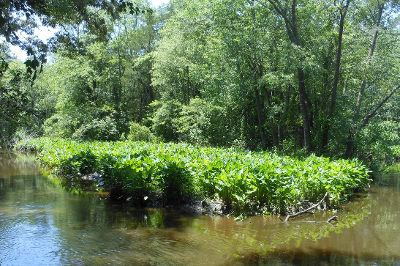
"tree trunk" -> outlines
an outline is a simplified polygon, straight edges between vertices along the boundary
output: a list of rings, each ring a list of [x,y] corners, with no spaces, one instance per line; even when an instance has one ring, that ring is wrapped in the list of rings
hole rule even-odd
[[[368,56],[367,67],[371,66],[370,65],[370,60],[372,57],[374,53],[378,36],[381,19],[384,7],[384,4],[380,4],[382,5],[378,5],[378,15],[374,33],[369,52]],[[361,84],[360,90],[358,95],[357,102],[355,110],[354,120],[356,123],[359,118],[359,113],[361,108],[361,104],[366,86],[366,82],[364,79]]]
[[[340,71],[341,60],[342,48],[343,33],[344,29],[344,23],[347,12],[348,7],[350,3],[350,0],[347,0],[345,6],[340,11],[339,33],[338,40],[338,46],[336,56],[336,61],[335,72],[332,90],[330,106],[329,109],[326,123],[324,126],[322,140],[322,146],[323,152],[326,151],[329,140],[329,131],[331,126],[331,122],[334,112],[334,108],[336,103],[337,97],[337,90],[339,81]]]
[[[349,131],[349,135],[347,140],[346,141],[346,150],[344,156],[345,159],[349,159],[351,157],[354,145],[354,132],[351,128]]]
[[[254,89],[256,102],[257,112],[259,127],[259,132],[263,148],[264,150],[266,147],[266,139],[264,130],[265,118],[263,110],[263,107],[260,98],[259,92],[256,87]]]
[[[312,151],[311,135],[310,118],[309,111],[311,104],[308,97],[306,89],[305,78],[305,74],[303,69],[299,68],[297,69],[298,79],[298,86],[300,106],[303,125],[304,145],[307,151]],[[284,19],[287,32],[289,38],[291,42],[297,46],[301,47],[301,40],[299,35],[297,26],[296,9],[296,0],[292,0],[291,8],[284,8],[282,4],[279,0],[267,0],[273,7],[282,17]]]
[[[270,131],[272,136],[273,145],[274,147],[278,147],[279,145],[279,140],[278,133],[279,133],[276,129],[275,123],[274,123],[273,119],[270,114],[268,114],[268,118]],[[266,101],[268,105],[269,109],[273,107],[272,106],[270,96],[266,87],[267,86],[263,86],[263,89]]]
[[[350,158],[351,156],[354,144],[354,137],[356,129],[356,125],[358,122],[360,114],[361,105],[364,94],[364,93],[366,86],[366,82],[364,79],[361,84],[360,88],[355,109],[354,118],[354,124],[350,129],[348,138],[346,142],[346,150],[344,156],[346,158]],[[379,29],[385,4],[385,3],[382,4],[378,3],[378,15],[375,27],[375,29],[368,56],[367,67],[370,66],[370,59],[373,57],[376,45],[376,42],[378,37]]]
[[[305,147],[307,151],[311,151],[312,150],[311,139],[311,135],[310,120],[307,106],[306,101],[307,96],[306,91],[306,89],[304,77],[304,71],[298,67],[299,92],[300,108],[301,112],[303,125],[304,143]]]

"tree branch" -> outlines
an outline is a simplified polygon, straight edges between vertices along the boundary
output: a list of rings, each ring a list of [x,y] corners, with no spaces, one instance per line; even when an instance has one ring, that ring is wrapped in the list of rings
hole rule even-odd
[[[327,220],[327,223],[331,223],[333,221],[338,221],[338,217],[337,216],[333,216]]]
[[[294,214],[288,215],[287,216],[285,220],[285,222],[288,222],[290,218],[296,217],[302,214],[308,213],[310,210],[314,209],[320,205],[325,199],[328,195],[328,192],[326,192],[324,196],[319,202],[314,205],[313,205],[307,209]]]
[[[377,110],[383,106],[387,101],[400,87],[400,85],[398,86],[392,90],[388,96],[382,100],[382,102],[371,112],[365,117],[361,126],[359,127],[361,128],[365,127],[369,122],[370,118],[371,118],[376,114]]]
[[[273,0],[268,0],[268,1],[278,13],[279,14],[281,15],[285,22],[286,27],[288,31],[289,37],[293,43],[293,39],[295,27],[294,28],[293,23],[295,23],[295,21],[290,21],[286,13],[286,9],[284,9],[282,5],[279,1]]]

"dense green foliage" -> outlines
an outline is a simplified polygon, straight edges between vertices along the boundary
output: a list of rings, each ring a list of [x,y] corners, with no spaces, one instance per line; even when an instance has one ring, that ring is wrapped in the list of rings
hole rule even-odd
[[[131,123],[130,126],[129,134],[127,137],[128,140],[133,141],[144,141],[151,142],[156,140],[156,139],[148,127],[141,125],[137,123]]]
[[[298,208],[304,201],[316,202],[328,191],[330,206],[336,206],[343,199],[351,195],[354,190],[368,186],[369,180],[368,169],[356,160],[340,160],[332,161],[327,158],[319,157],[312,155],[304,159],[299,159],[282,156],[267,152],[252,152],[235,149],[202,148],[186,144],[135,142],[80,142],[62,139],[39,138],[19,143],[19,148],[36,150],[41,161],[59,174],[73,181],[92,173],[97,173],[101,176],[106,188],[111,192],[111,197],[131,201],[136,204],[148,205],[155,196],[166,201],[189,200],[195,197],[206,198],[218,198],[238,212],[252,211],[285,212],[288,207]]]
[[[0,147],[14,138],[14,137],[25,133],[23,129],[24,127],[31,126],[29,134],[35,132],[36,134],[40,132],[40,124],[44,122],[42,114],[34,109],[34,104],[32,100],[35,97],[33,92],[29,90],[29,83],[26,78],[26,70],[22,63],[18,61],[14,62],[10,62],[7,70],[0,77]]]
[[[50,2],[42,0],[39,6],[31,1],[7,1],[6,13],[2,14],[4,21],[11,18],[13,12],[37,15],[49,25],[61,25],[52,45],[51,61],[33,74],[32,65],[38,68],[37,56],[30,56],[24,66],[11,56],[6,43],[2,44],[0,70],[0,103],[1,145],[25,135],[32,135],[89,140],[113,141],[126,139],[151,141],[182,142],[210,147],[234,147],[256,151],[275,150],[282,154],[314,154],[337,158],[358,158],[373,166],[381,162],[392,163],[397,159],[400,142],[398,127],[400,114],[398,93],[399,89],[400,49],[399,0],[290,1],[286,0],[175,0],[150,12],[137,12],[151,9],[149,1],[60,1],[75,7],[64,11],[65,5],[50,7]],[[22,24],[10,30],[32,30],[36,24]],[[1,28],[0,33],[11,40],[12,34]],[[20,15],[14,22],[22,21]]]

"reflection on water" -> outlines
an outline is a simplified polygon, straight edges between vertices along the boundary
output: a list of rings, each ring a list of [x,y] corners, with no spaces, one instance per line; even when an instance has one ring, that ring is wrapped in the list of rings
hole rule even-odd
[[[381,182],[335,213],[319,213],[293,219],[287,224],[282,222],[276,217],[255,217],[237,222],[233,218],[214,216],[196,216],[163,209],[152,209],[142,210],[105,202],[101,195],[92,194],[84,195],[77,195],[67,192],[40,175],[36,164],[22,157],[5,153],[0,154],[0,265],[199,265],[400,265],[400,206],[399,202],[400,190],[399,175],[389,175]],[[332,215],[339,216],[339,222],[333,225],[325,222]]]

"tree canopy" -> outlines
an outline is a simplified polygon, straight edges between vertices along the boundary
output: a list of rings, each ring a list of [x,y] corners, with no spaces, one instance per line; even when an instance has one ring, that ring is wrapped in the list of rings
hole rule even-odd
[[[370,158],[371,154],[385,160],[396,157],[400,139],[398,135],[399,43],[399,1],[342,0],[338,1],[268,0],[172,0],[168,5],[152,10],[149,1],[66,1],[7,1],[3,3],[0,25],[1,33],[10,43],[32,48],[26,67],[39,67],[36,61],[48,48],[28,38],[25,44],[19,43],[18,31],[30,32],[40,22],[47,26],[59,25],[60,31],[51,43],[53,62],[46,65],[42,74],[33,73],[23,74],[18,90],[22,91],[30,104],[37,134],[80,139],[96,139],[113,140],[141,136],[146,140],[184,142],[216,146],[232,146],[255,150],[275,149],[284,152],[311,152],[329,156]],[[6,48],[2,52],[1,72],[3,88],[16,90],[5,76],[12,70],[6,68],[12,61]],[[36,74],[34,83],[22,81]],[[8,105],[19,114],[26,115],[14,105]],[[389,147],[383,152],[378,151],[382,146]],[[30,128],[21,124],[19,128]]]

